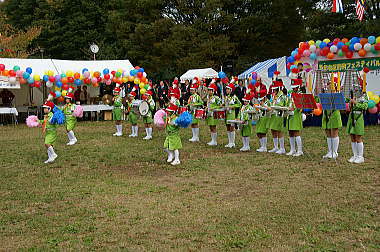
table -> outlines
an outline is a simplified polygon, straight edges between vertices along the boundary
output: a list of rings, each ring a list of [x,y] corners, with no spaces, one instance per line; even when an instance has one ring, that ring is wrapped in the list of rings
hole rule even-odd
[[[83,112],[90,112],[92,114],[93,111],[94,113],[95,111],[97,120],[99,120],[99,113],[103,111],[108,111],[113,110],[113,106],[101,104],[98,105],[96,104],[92,105],[81,105],[83,109]],[[92,116],[91,114],[91,118],[92,120]]]
[[[0,107],[0,114],[5,115],[5,114],[9,114],[13,115],[13,123],[16,124],[19,122],[17,120],[18,112],[16,108],[4,107]],[[1,119],[0,121],[2,122],[4,120],[5,122],[5,116],[1,116],[2,121]]]

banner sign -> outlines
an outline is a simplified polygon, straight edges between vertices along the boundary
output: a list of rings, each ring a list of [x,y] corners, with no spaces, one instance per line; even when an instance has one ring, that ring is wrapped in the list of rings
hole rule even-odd
[[[0,89],[20,89],[21,87],[20,88],[20,83],[17,81],[16,83],[12,84],[9,82],[9,78],[5,76],[0,76]]]
[[[318,64],[318,69],[321,70],[329,72],[344,72],[348,70],[353,70],[360,71],[365,67],[369,68],[371,70],[379,70],[380,68],[380,57],[374,57],[372,58],[359,58],[353,59],[339,60],[319,61]]]

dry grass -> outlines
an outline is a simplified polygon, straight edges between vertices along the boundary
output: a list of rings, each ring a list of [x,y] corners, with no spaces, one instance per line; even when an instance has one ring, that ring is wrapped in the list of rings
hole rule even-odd
[[[0,146],[2,153],[0,157],[0,209],[0,250],[45,250],[49,249],[70,250],[116,250],[120,249],[165,251],[170,250],[236,250],[313,251],[378,250],[380,245],[379,199],[380,137],[379,127],[368,127],[367,132],[365,150],[367,158],[365,165],[351,165],[346,161],[350,156],[349,138],[345,132],[341,133],[340,157],[337,163],[321,161],[321,157],[326,150],[322,129],[308,127],[304,132],[304,142],[309,155],[297,159],[269,154],[241,153],[237,150],[227,150],[223,147],[226,141],[224,129],[219,136],[220,147],[210,148],[205,145],[209,137],[206,127],[201,129],[203,144],[191,144],[186,141],[190,136],[191,130],[181,130],[184,147],[181,153],[182,166],[176,167],[165,164],[166,157],[162,151],[164,132],[154,133],[155,139],[148,143],[141,139],[113,138],[114,126],[109,122],[79,123],[77,130],[79,144],[73,147],[65,147],[66,137],[62,127],[59,132],[60,138],[56,147],[59,158],[55,164],[43,165],[46,155],[40,129],[27,129],[25,125],[0,128]],[[257,139],[251,139],[251,149],[257,149]]]

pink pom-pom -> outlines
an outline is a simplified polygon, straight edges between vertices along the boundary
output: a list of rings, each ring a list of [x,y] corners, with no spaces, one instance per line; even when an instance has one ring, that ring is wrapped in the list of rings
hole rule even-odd
[[[26,123],[28,127],[32,128],[34,127],[38,127],[40,125],[38,121],[38,117],[33,115],[31,116],[30,116],[26,119]]]
[[[73,113],[74,118],[75,117],[82,118],[83,116],[83,110],[82,106],[78,105],[77,104]]]
[[[159,110],[155,113],[154,118],[154,123],[157,127],[162,128],[165,126],[165,122],[164,118],[166,115],[166,111],[162,109],[160,110]]]

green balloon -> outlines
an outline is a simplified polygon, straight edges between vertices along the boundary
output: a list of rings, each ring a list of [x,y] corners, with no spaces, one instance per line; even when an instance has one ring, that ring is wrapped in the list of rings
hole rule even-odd
[[[338,56],[343,57],[344,55],[343,51],[341,50],[338,51]]]
[[[121,77],[122,73],[118,72],[116,72],[116,77]]]
[[[319,47],[319,45],[323,42],[321,40],[317,40],[316,42],[316,46]]]
[[[20,67],[18,66],[14,66],[13,70],[16,71],[20,70]]]
[[[376,105],[375,101],[371,100],[369,100],[368,103],[368,109],[371,109],[375,107]]]
[[[373,54],[377,54],[378,52],[375,48],[374,44],[373,46],[372,44],[371,51]]]

